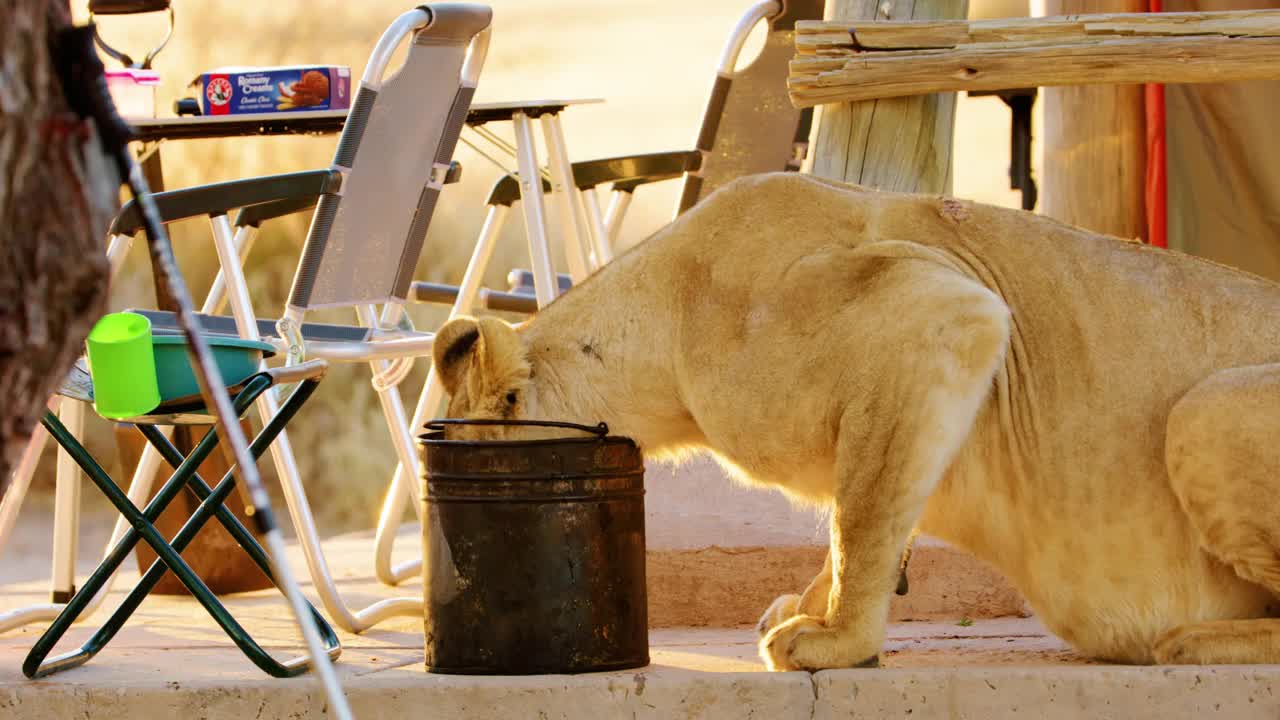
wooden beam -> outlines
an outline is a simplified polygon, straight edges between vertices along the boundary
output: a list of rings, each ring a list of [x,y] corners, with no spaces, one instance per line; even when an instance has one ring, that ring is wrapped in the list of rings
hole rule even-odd
[[[888,23],[805,21],[797,23],[795,42],[798,55],[844,55],[867,50],[908,50],[932,48],[951,48],[963,45],[992,43],[1057,44],[1118,37],[1220,36],[1227,37],[1280,37],[1280,10],[1162,13],[1108,13],[1035,18],[1017,18],[971,21],[903,21]]]
[[[1191,37],[1111,38],[1056,45],[973,44],[949,49],[865,52],[846,58],[798,58],[791,63],[790,96],[796,107],[807,107],[827,102],[847,102],[949,91],[971,91],[1097,84],[1190,83],[1280,79],[1280,37],[1195,36]]]

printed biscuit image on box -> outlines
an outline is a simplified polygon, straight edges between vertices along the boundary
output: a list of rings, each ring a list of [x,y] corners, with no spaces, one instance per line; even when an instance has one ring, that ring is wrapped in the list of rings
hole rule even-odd
[[[191,84],[200,91],[200,101],[203,115],[253,114],[282,112],[347,109],[350,103],[350,68],[343,66],[286,66],[282,67],[223,67],[201,74]]]

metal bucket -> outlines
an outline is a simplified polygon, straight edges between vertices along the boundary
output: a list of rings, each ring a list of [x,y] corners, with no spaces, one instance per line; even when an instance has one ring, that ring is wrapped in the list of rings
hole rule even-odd
[[[429,422],[430,433],[419,438],[423,472],[420,495],[425,506],[423,557],[425,662],[428,672],[458,674],[557,674],[637,668],[649,664],[642,461],[638,448],[627,438],[607,436],[607,428],[535,421],[513,421],[509,424],[550,425],[588,432],[591,436],[529,441],[463,441],[443,439],[444,424],[508,424],[503,421],[448,421]]]

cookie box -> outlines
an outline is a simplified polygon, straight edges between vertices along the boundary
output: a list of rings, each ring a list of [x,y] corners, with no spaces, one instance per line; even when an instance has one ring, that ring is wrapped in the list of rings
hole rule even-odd
[[[281,66],[277,67],[223,67],[201,74],[191,84],[197,89],[203,115],[231,115],[343,109],[349,108],[351,91],[349,68],[344,66]]]

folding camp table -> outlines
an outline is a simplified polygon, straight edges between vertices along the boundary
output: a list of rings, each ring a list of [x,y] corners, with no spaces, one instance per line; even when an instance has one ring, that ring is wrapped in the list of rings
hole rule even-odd
[[[540,167],[531,120],[540,120],[548,156],[550,188],[560,205],[566,239],[572,236],[579,241],[567,247],[590,246],[597,241],[599,229],[588,225],[588,202],[572,179],[565,135],[559,116],[569,106],[602,103],[602,98],[554,99],[519,100],[472,104],[465,123],[495,148],[516,157],[522,176],[533,177],[532,169]],[[135,139],[144,144],[141,153],[143,167],[152,188],[158,191],[164,190],[160,145],[166,140],[203,139],[268,135],[331,134],[342,131],[349,110],[337,110],[281,112],[257,115],[189,116],[129,119],[136,131]],[[555,234],[548,222],[544,208],[544,187],[536,183],[520,183],[520,190],[527,230],[535,244],[542,245]],[[487,126],[499,122],[512,122],[516,143],[512,146],[491,132]],[[567,258],[572,270],[585,271],[584,260],[571,251]]]

